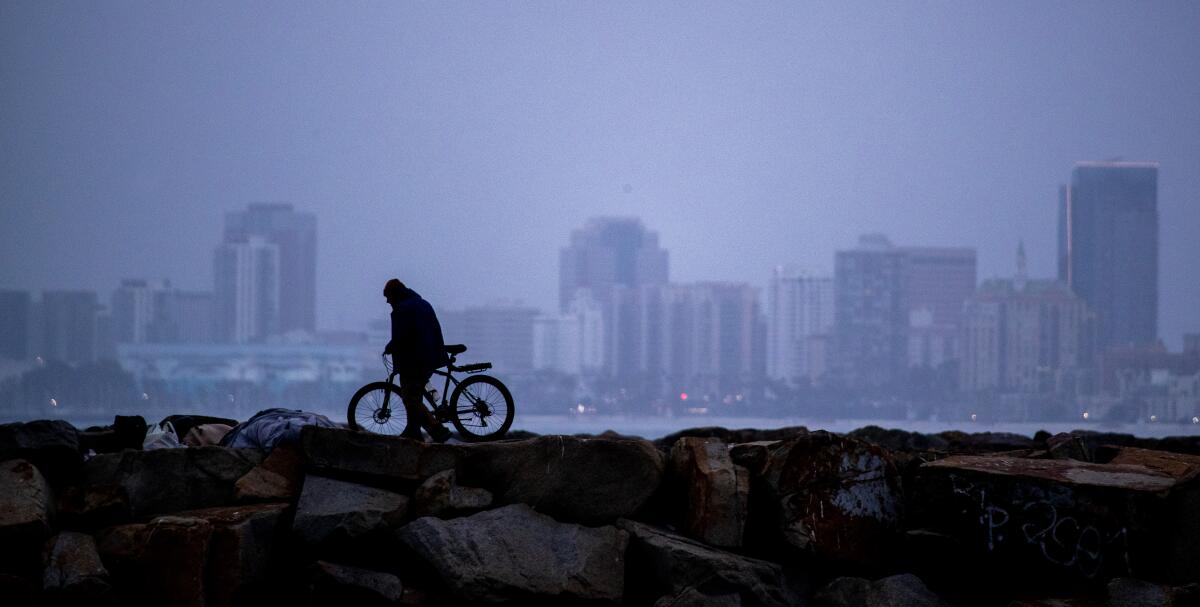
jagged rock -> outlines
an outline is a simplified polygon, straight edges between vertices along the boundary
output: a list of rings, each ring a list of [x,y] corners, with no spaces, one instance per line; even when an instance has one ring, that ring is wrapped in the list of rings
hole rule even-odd
[[[1054,459],[1070,459],[1089,462],[1094,460],[1091,453],[1082,437],[1069,433],[1060,433],[1046,439],[1046,447],[1047,456]]]
[[[376,481],[421,481],[439,472],[455,468],[461,456],[462,447],[448,444],[432,444],[402,438],[341,429],[307,426],[301,432],[302,451],[310,467],[326,475],[352,479],[368,479]]]
[[[1130,578],[1115,578],[1107,584],[1107,606],[1114,607],[1193,607],[1200,605],[1200,584],[1193,583],[1185,586],[1167,586]]]
[[[44,476],[53,484],[74,480],[83,462],[79,433],[73,425],[61,420],[38,420],[33,422],[0,424],[0,461],[12,459],[23,459],[38,467]]]
[[[37,467],[22,458],[0,462],[0,571],[31,574],[39,562],[38,556],[45,540],[52,532],[53,512],[53,494],[47,482]]]
[[[298,503],[293,528],[295,535],[304,543],[311,547],[330,546],[345,546],[357,540],[367,540],[385,535],[388,530],[398,525],[407,512],[408,498],[403,495],[380,489],[320,476],[308,475]]]
[[[299,496],[304,477],[304,467],[303,456],[295,445],[279,445],[269,453],[262,463],[252,469],[235,482],[235,499],[240,502],[257,501],[292,501]]]
[[[924,434],[897,429],[885,429],[881,427],[872,425],[857,429],[848,433],[848,437],[868,442],[885,448],[893,452],[938,451],[948,451],[951,443],[945,438],[939,435]]]
[[[688,538],[641,523],[624,519],[618,522],[618,527],[630,534],[628,555],[629,587],[644,596],[626,597],[634,604],[662,596],[668,605],[705,604],[696,595],[720,604],[742,605],[783,606],[801,604],[799,598],[788,591],[789,585],[780,566],[770,562],[742,556],[714,548]]]
[[[949,607],[947,603],[928,589],[920,579],[910,574],[901,574],[880,579],[873,582],[861,578],[845,577],[837,578],[816,593],[813,602],[814,607]]]
[[[270,567],[276,558],[275,549],[280,544],[281,522],[287,504],[256,504],[254,505],[212,508],[180,513],[180,517],[199,519],[207,522],[212,527],[205,573],[205,602],[208,607],[251,604],[267,596],[265,585]]]
[[[106,601],[111,592],[107,571],[101,561],[94,538],[87,534],[65,531],[47,541],[43,579],[43,590],[46,594],[48,602],[66,604],[92,604]]]
[[[621,601],[624,588],[626,533],[611,526],[592,528],[557,521],[521,503],[460,518],[445,520],[429,517],[418,519],[397,531],[398,538],[437,572],[453,594],[469,604],[491,604],[538,597],[561,601],[580,600]]]
[[[665,452],[669,452],[675,442],[684,437],[703,438],[715,438],[726,444],[732,444],[758,442],[771,442],[789,439],[808,431],[806,427],[800,426],[769,429],[728,429],[721,427],[702,427],[685,429],[658,439],[654,441],[654,445]]]
[[[643,440],[582,439],[559,436],[545,436],[527,440],[477,444],[462,448],[465,455],[459,470],[459,480],[465,484],[489,489],[501,504],[524,503],[559,520],[589,524],[604,524],[632,514],[644,505],[661,483],[665,467],[664,456],[650,443]]]
[[[234,483],[262,460],[262,455],[259,451],[208,446],[207,447],[134,451],[98,455],[87,462],[84,468],[85,491],[113,494],[115,490],[127,500],[129,515],[136,517],[231,504],[234,496]]]
[[[1039,448],[1039,444],[1030,437],[1018,434],[993,432],[969,433],[958,431],[945,431],[934,436],[947,442],[947,451],[957,454],[977,454],[1023,450],[1033,450]]]
[[[743,602],[741,596],[735,593],[725,593],[717,595],[706,594],[694,587],[689,587],[679,593],[662,597],[654,603],[654,607],[741,607],[745,605],[757,605],[753,602]]]
[[[757,536],[761,538],[779,538],[791,547],[820,558],[849,563],[874,564],[885,558],[899,530],[903,508],[899,474],[886,451],[875,445],[821,431],[816,431],[770,445],[765,465],[751,471],[767,517],[760,520]]]
[[[368,570],[350,566],[318,561],[311,567],[310,594],[310,602],[314,605],[394,605],[404,597],[404,586],[398,577],[388,573]]]
[[[441,518],[449,518],[473,513],[488,508],[493,502],[493,495],[485,489],[461,486],[457,482],[455,470],[446,470],[430,477],[416,490],[413,500],[413,512],[415,517],[434,516]]]
[[[960,538],[967,550],[960,559],[978,558],[992,575],[1011,579],[1013,584],[1039,585],[1052,589],[1080,583],[1097,585],[1112,577],[1133,575],[1150,579],[1181,582],[1200,579],[1200,523],[1189,513],[1200,498],[1200,457],[1124,447],[1106,465],[1066,459],[1030,459],[1007,457],[956,456],[922,465],[914,493],[921,497],[923,523],[931,529]]]
[[[171,516],[164,516],[151,521],[146,528],[145,546],[141,558],[145,575],[142,588],[152,604],[172,605],[183,607],[194,605],[200,607],[205,606],[204,579],[212,533],[212,525],[203,519]]]
[[[747,512],[747,503],[749,492],[749,474],[746,469],[733,463],[730,458],[728,446],[718,440],[689,437],[684,437],[675,442],[670,453],[671,473],[676,494],[676,502],[682,515],[682,528],[687,535],[714,546],[725,547],[741,547]]]

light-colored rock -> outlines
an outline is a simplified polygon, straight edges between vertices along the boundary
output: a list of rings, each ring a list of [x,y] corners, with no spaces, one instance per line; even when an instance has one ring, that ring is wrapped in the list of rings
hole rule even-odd
[[[0,462],[0,542],[6,546],[34,546],[40,548],[42,542],[51,532],[53,509],[53,496],[50,488],[40,471],[28,461],[17,459]]]
[[[552,599],[567,602],[574,600],[620,601],[624,591],[626,533],[611,526],[594,528],[559,522],[521,503],[460,518],[445,520],[429,517],[419,519],[396,531],[399,539],[432,567],[459,599],[469,604],[492,604],[531,598]]]
[[[462,445],[427,443],[394,436],[388,436],[359,431],[313,426],[305,426],[301,433],[301,448],[309,467],[325,476],[386,482],[405,481],[421,481],[439,472],[455,468],[462,455]]]
[[[413,505],[413,513],[415,517],[434,516],[441,518],[449,518],[473,513],[487,508],[492,504],[493,495],[485,489],[458,485],[455,470],[446,470],[430,477],[414,492]]]
[[[111,494],[118,490],[127,499],[129,512],[134,518],[230,504],[233,500],[235,482],[261,461],[264,455],[255,450],[208,446],[204,447],[141,451],[128,450],[117,453],[97,455],[84,464],[84,491]]]
[[[275,447],[260,464],[256,466],[235,482],[235,500],[239,502],[268,501],[294,501],[299,495],[304,477],[304,465],[303,456],[298,447],[290,444],[283,444]]]
[[[730,458],[728,446],[716,439],[684,437],[676,441],[670,452],[670,469],[675,497],[675,506],[682,515],[682,528],[687,535],[714,546],[733,548],[741,546],[747,513],[749,490],[749,474],[746,469],[733,463]]]
[[[73,602],[77,603],[94,602],[108,595],[111,591],[107,572],[97,551],[95,540],[89,535],[83,533],[64,531],[47,541],[45,564],[43,575],[43,591],[53,597],[54,602]]]
[[[403,495],[377,488],[315,475],[307,475],[297,508],[293,528],[295,536],[309,546],[340,544],[383,533],[398,525],[407,512],[408,498]]]

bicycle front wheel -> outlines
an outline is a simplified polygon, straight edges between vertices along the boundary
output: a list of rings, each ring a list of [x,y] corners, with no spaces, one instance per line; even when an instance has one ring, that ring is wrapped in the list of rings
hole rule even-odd
[[[477,442],[501,438],[510,429],[514,416],[514,406],[512,397],[507,387],[498,380],[490,376],[476,375],[468,378],[458,385],[451,396],[450,405],[454,413],[451,420],[458,431],[462,440],[469,442]]]
[[[347,419],[350,429],[388,435],[400,435],[408,425],[407,411],[401,398],[399,388],[390,382],[374,382],[364,386],[355,393],[348,406]]]

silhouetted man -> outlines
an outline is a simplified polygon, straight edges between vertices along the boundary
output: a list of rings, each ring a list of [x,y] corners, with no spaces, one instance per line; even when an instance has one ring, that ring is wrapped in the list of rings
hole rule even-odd
[[[450,431],[437,421],[422,402],[425,387],[434,370],[445,366],[449,363],[439,322],[431,305],[396,278],[386,282],[383,293],[387,301],[392,307],[391,319],[392,337],[383,353],[392,355],[393,364],[401,382],[400,392],[407,412],[408,423],[401,436],[423,441],[421,426],[425,428],[435,441],[444,442],[450,435]]]

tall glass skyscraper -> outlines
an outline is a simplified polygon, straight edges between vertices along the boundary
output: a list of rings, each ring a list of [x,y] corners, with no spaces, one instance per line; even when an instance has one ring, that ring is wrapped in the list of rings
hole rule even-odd
[[[1097,316],[1096,343],[1102,349],[1109,346],[1150,344],[1157,340],[1158,290],[1158,233],[1157,188],[1158,164],[1149,162],[1092,161],[1076,163],[1070,185],[1060,192],[1059,229],[1059,278],[1088,303]]]
[[[226,213],[223,243],[228,244],[244,243],[252,237],[259,237],[278,248],[278,319],[275,325],[280,333],[296,330],[315,331],[316,269],[316,220],[314,214],[295,211],[290,203],[251,203],[246,210]]]

